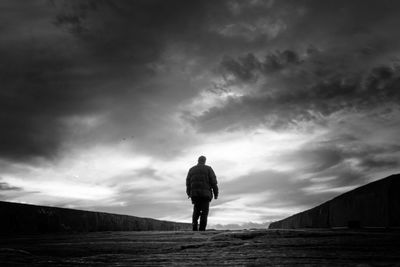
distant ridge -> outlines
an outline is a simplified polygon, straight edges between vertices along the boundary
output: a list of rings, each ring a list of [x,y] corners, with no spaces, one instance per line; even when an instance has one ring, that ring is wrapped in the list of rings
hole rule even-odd
[[[347,227],[351,228],[368,227],[382,227],[386,228],[395,227],[400,227],[400,174],[395,174],[380,180],[375,181],[345,193],[316,207],[293,215],[282,220],[271,223],[269,227],[271,229],[319,228],[326,228]]]
[[[54,207],[31,205],[0,201],[0,233],[30,233],[63,232],[82,232],[105,231],[146,231],[157,230],[161,231],[184,230],[191,229],[191,224],[157,220],[148,218],[143,218],[132,216],[80,210]]]

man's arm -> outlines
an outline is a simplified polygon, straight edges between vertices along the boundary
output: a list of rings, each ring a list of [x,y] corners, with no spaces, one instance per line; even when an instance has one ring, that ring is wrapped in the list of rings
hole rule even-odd
[[[210,184],[214,195],[215,200],[216,199],[218,199],[219,191],[219,189],[217,183],[217,179],[215,174],[212,168],[210,166],[209,171]]]
[[[186,192],[189,198],[191,197],[191,187],[190,182],[191,184],[190,179],[190,169],[187,175],[186,182]]]

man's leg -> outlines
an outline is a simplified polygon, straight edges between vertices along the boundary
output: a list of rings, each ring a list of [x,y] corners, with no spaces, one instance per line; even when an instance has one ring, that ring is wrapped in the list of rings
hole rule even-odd
[[[208,199],[203,199],[201,202],[201,210],[200,225],[199,230],[201,231],[205,231],[206,228],[208,215],[209,211],[209,205],[210,203]]]
[[[193,208],[192,223],[193,231],[197,231],[198,229],[198,220],[200,216],[201,212],[201,202],[198,200],[193,200],[193,204],[194,204]]]

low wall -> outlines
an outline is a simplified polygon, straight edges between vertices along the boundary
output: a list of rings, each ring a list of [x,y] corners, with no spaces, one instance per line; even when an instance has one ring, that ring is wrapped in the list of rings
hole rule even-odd
[[[155,230],[162,231],[185,230],[191,229],[191,224],[157,220],[148,218],[143,218],[132,216],[70,209],[42,206],[22,204],[0,201],[0,233],[34,233],[57,232],[81,232],[104,231],[148,231]]]
[[[270,224],[269,229],[315,228],[355,227],[383,227],[387,228],[394,227],[400,227],[400,175],[397,174],[365,185],[343,194],[335,198],[316,207],[291,216],[287,218]]]

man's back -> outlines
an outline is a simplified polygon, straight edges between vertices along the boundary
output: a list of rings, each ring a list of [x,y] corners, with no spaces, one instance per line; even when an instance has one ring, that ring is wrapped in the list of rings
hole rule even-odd
[[[214,191],[214,195],[218,196],[218,190],[216,177],[212,168],[204,164],[199,164],[194,166],[189,170],[186,183],[187,187],[187,192],[190,197],[203,197],[211,199],[213,194],[212,190]]]

